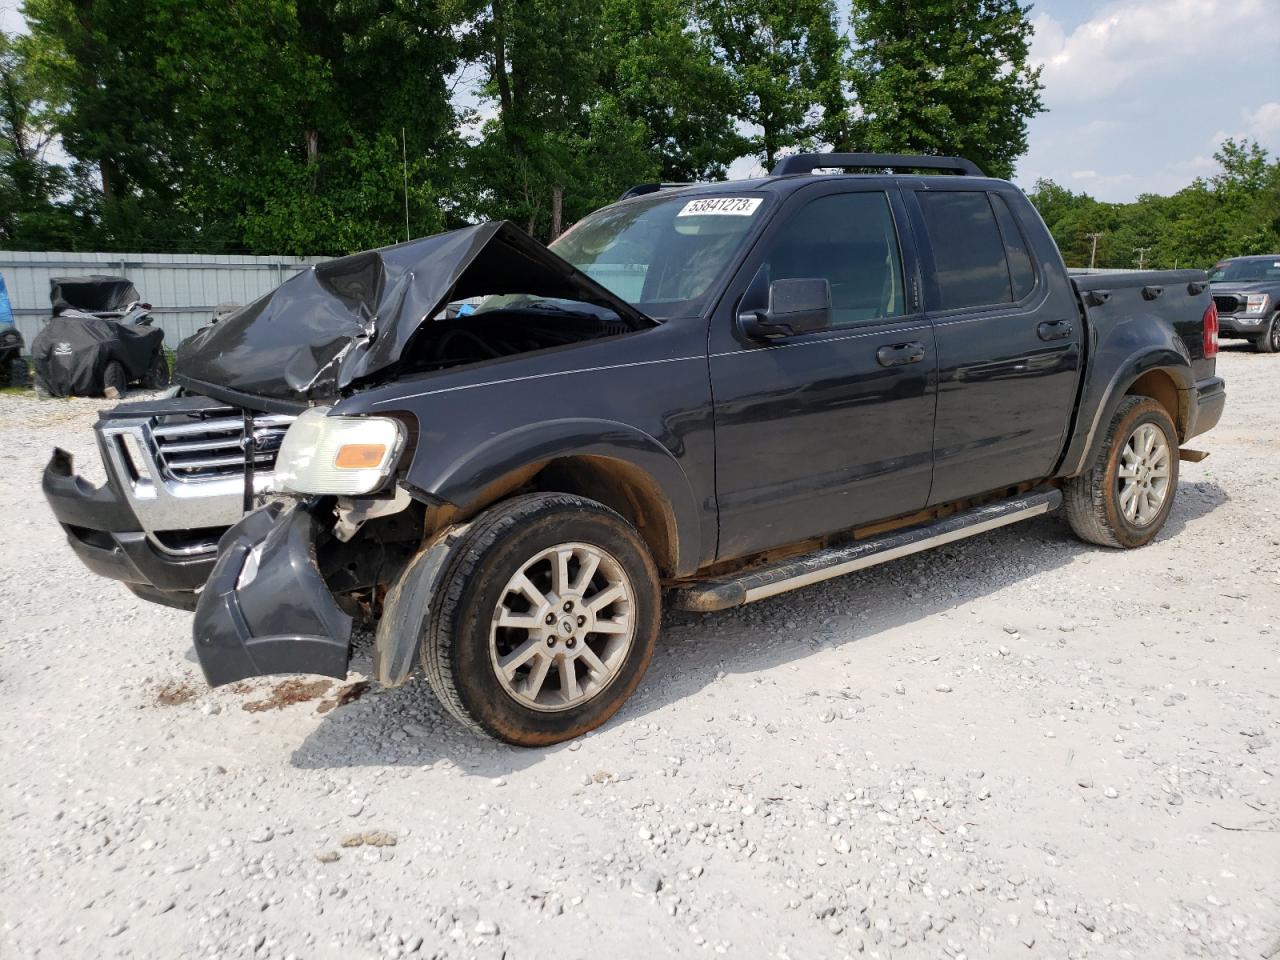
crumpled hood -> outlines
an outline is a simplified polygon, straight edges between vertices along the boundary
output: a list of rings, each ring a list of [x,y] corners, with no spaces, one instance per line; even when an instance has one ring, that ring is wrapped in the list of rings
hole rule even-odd
[[[436,316],[449,301],[490,294],[520,293],[575,300],[609,307],[638,330],[655,323],[651,320],[507,221],[486,223],[325,262],[281,284],[278,288],[179,345],[174,379],[187,387],[219,398],[241,402],[252,397],[295,405],[335,399],[344,388],[395,365],[421,325]]]

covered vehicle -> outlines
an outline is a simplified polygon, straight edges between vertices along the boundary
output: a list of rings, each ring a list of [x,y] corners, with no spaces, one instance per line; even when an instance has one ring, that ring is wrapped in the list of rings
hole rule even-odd
[[[0,274],[0,385],[15,387],[27,386],[29,375],[27,363],[23,356],[24,341],[16,327],[3,276]]]
[[[52,278],[50,297],[53,314],[33,340],[32,351],[38,389],[52,396],[105,396],[113,398],[124,394],[131,383],[151,390],[168,385],[169,366],[163,350],[163,330],[151,325],[150,305],[142,302],[135,287],[127,278],[108,276]]]

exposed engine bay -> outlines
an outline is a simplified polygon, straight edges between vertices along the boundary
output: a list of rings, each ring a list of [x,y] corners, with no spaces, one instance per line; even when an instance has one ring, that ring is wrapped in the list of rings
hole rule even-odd
[[[512,309],[495,309],[423,325],[402,360],[402,372],[430,372],[539,350],[628,333],[633,329],[619,317],[598,314],[585,308],[581,311],[557,307],[523,307]]]

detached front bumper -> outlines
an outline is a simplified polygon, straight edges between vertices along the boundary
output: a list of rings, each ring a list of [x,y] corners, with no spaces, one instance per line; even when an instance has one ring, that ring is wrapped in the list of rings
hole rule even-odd
[[[194,609],[196,590],[204,583],[214,565],[214,554],[200,553],[184,556],[162,551],[144,531],[126,495],[111,481],[101,487],[94,487],[75,474],[72,456],[64,450],[56,448],[41,477],[43,492],[71,547],[84,564],[95,574],[124,582],[127,587],[143,598],[187,610]]]
[[[274,504],[250,512],[220,540],[217,561],[195,608],[193,631],[196,654],[209,685],[218,686],[254,676],[287,673],[311,673],[342,679],[346,677],[353,620],[338,607],[318,568],[315,551],[316,521],[308,506]]]

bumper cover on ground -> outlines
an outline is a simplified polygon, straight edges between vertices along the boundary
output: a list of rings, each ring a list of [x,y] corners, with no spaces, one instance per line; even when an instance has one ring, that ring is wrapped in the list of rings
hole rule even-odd
[[[194,605],[194,592],[204,583],[213,567],[214,556],[208,554],[185,557],[167,555],[158,550],[144,533],[125,496],[110,482],[100,487],[93,487],[75,474],[71,454],[56,448],[42,476],[42,489],[53,513],[67,535],[68,543],[84,564],[95,574],[124,582],[130,589],[149,600],[188,609]]]
[[[347,673],[352,619],[339,608],[322,577],[315,559],[315,520],[307,506],[273,504],[254,511],[226,533],[219,544],[218,559],[196,606],[193,630],[197,658],[211,687],[255,676],[286,673],[312,673],[343,679]]]

